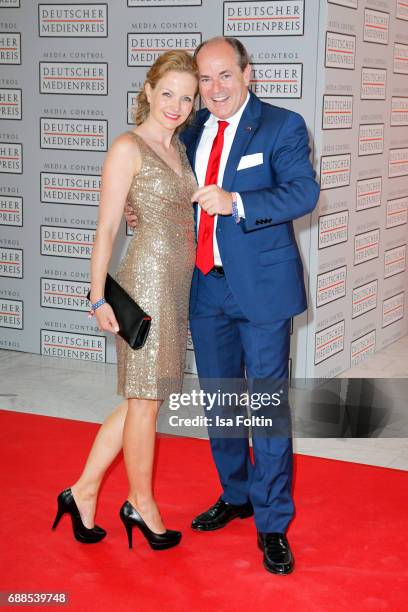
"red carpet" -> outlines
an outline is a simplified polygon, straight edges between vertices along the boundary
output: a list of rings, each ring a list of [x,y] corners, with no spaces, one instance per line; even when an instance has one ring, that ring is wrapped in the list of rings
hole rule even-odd
[[[55,533],[50,529],[56,510],[55,496],[77,477],[98,426],[89,423],[1,411],[0,416],[0,449],[2,470],[0,535],[1,553],[0,591],[66,591],[70,598],[68,610],[135,610],[139,611],[208,610],[222,611],[273,610],[278,612],[397,611],[407,610],[408,578],[408,474],[401,471],[301,456],[296,457],[295,496],[297,515],[289,530],[290,541],[296,558],[295,572],[287,576],[275,576],[263,570],[253,520],[235,521],[222,530],[211,533],[195,533],[189,527],[191,518],[216,500],[219,490],[208,443],[200,440],[163,438],[159,440],[156,490],[162,513],[168,527],[181,529],[184,535],[181,545],[168,551],[153,552],[135,529],[133,552],[127,548],[125,531],[118,518],[118,510],[125,498],[127,489],[122,461],[118,461],[108,476],[101,491],[97,520],[108,532],[106,539],[97,545],[82,545],[73,539],[69,517],[64,516]]]

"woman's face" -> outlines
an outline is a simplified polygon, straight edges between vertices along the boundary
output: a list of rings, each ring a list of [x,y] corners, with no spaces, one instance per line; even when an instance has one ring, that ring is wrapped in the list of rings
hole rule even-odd
[[[197,89],[197,81],[195,77],[188,72],[169,71],[158,81],[154,89],[147,82],[145,86],[145,90],[150,107],[150,111],[149,116],[165,128],[174,130],[185,122],[192,110]]]

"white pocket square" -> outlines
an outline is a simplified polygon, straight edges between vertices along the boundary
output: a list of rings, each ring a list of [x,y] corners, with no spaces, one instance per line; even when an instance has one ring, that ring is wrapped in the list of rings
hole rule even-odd
[[[237,168],[237,171],[259,165],[263,164],[263,153],[261,152],[262,153],[257,153],[248,155],[241,157],[239,164]]]

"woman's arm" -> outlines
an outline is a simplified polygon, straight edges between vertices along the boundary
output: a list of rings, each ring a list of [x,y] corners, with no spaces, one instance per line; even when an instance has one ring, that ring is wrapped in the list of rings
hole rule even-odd
[[[91,302],[94,303],[104,296],[104,290],[105,282],[114,242],[122,217],[128,192],[134,175],[139,171],[141,163],[140,151],[131,135],[123,134],[114,141],[105,159],[103,166],[97,229],[91,257]],[[116,332],[118,326],[112,310],[108,304],[103,304],[95,313],[99,327],[103,330]]]

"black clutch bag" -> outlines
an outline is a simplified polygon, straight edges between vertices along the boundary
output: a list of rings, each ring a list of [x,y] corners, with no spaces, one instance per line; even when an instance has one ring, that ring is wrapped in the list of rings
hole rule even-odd
[[[129,344],[132,349],[139,349],[143,347],[146,341],[151,325],[151,317],[145,312],[139,306],[108,272],[106,279],[104,295],[106,301],[112,308],[119,326],[118,334]],[[87,296],[90,301],[90,291]]]

